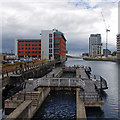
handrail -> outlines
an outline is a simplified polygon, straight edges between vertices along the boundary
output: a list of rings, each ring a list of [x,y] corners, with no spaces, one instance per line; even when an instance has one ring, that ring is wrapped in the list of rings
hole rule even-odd
[[[78,86],[83,88],[83,90],[85,86],[85,82],[79,78],[42,78],[35,80],[33,84],[34,84],[34,90],[37,86],[38,87],[42,86],[40,87],[44,86],[48,87],[47,86],[49,87],[54,86],[60,87],[64,86],[73,87],[78,87]]]
[[[80,91],[79,96],[81,99],[81,100],[86,101],[92,101],[90,100],[101,101],[102,100],[101,93],[100,95],[97,91],[97,93],[93,92],[85,92],[87,93],[83,92],[81,92]]]

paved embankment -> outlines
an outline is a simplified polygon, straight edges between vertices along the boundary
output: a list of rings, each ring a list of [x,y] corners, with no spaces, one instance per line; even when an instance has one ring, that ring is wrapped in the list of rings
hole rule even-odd
[[[80,89],[78,88],[76,88],[76,119],[81,119],[86,120],[86,114],[84,102],[81,100],[80,99],[79,95]]]
[[[96,61],[106,61],[117,62],[117,59],[115,58],[83,58],[83,60]]]

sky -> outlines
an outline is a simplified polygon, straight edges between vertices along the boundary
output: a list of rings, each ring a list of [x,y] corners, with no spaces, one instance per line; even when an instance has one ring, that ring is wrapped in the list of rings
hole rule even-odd
[[[108,48],[112,51],[116,50],[116,36],[118,33],[118,0],[61,0],[49,0],[49,2],[45,0],[24,0],[24,2],[20,0],[11,0],[9,3],[9,0],[2,0],[0,6],[0,12],[1,16],[0,27],[1,32],[0,37],[1,35],[2,48],[2,52],[10,52],[12,49],[14,52],[15,39],[22,39],[26,38],[30,39],[35,38],[40,38],[40,34],[41,30],[51,30],[55,28],[64,33],[65,36],[67,40],[67,49],[70,54],[80,54],[84,52],[88,52],[89,40],[90,33],[91,34],[97,34],[97,33],[101,34],[103,46],[104,49],[105,47],[106,35],[106,30],[101,13],[101,11],[103,15],[106,22],[106,26],[109,27],[110,31],[108,34]]]

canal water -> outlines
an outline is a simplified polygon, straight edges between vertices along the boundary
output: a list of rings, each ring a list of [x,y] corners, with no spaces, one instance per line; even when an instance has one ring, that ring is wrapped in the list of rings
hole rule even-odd
[[[107,82],[108,86],[108,89],[106,90],[105,91],[103,99],[104,101],[104,106],[99,109],[94,109],[90,108],[90,109],[87,108],[86,110],[88,119],[99,118],[118,118],[118,112],[120,111],[120,107],[118,103],[119,102],[118,99],[118,80],[120,80],[120,76],[119,78],[118,73],[120,74],[120,65],[118,65],[118,63],[113,62],[97,61],[87,61],[79,59],[74,59],[70,58],[72,59],[68,59],[65,64],[66,66],[81,65],[86,66],[90,66],[92,70],[91,74],[92,73],[93,74],[102,76]],[[119,116],[120,118],[120,115]]]
[[[76,105],[75,100],[76,102],[75,98],[76,99],[75,91],[51,91],[49,95],[44,102],[33,118],[33,120],[40,120],[38,119],[42,120],[51,119],[51,120],[55,119],[56,120],[61,119],[59,120],[64,119],[72,119],[74,120],[76,115]]]
[[[118,76],[118,71],[120,73],[118,70],[118,67],[120,71],[120,65],[114,62],[95,61],[86,61],[79,59],[75,59],[69,58],[65,63],[66,66],[81,65],[86,66],[90,66],[92,70],[91,74],[99,75],[101,76],[107,81],[108,85],[108,89],[104,91],[103,98],[104,102],[104,106],[103,106],[99,108],[86,108],[87,118],[89,120],[94,120],[94,118],[98,119],[99,118],[118,118],[118,111],[120,111],[119,107],[118,106],[118,81],[119,77]],[[35,119],[37,120],[37,118],[44,119],[49,119],[47,118],[56,119],[62,118],[65,119],[75,119],[76,113],[76,106],[75,93],[72,91],[58,91],[56,92],[52,91],[42,105],[42,106],[35,115],[34,118]],[[69,75],[72,76],[72,75],[73,74]],[[65,78],[65,75],[64,76]]]

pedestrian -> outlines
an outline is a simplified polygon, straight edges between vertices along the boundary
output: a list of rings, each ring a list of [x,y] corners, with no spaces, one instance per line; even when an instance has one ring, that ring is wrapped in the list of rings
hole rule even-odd
[[[22,70],[22,64],[21,62],[20,67]]]

